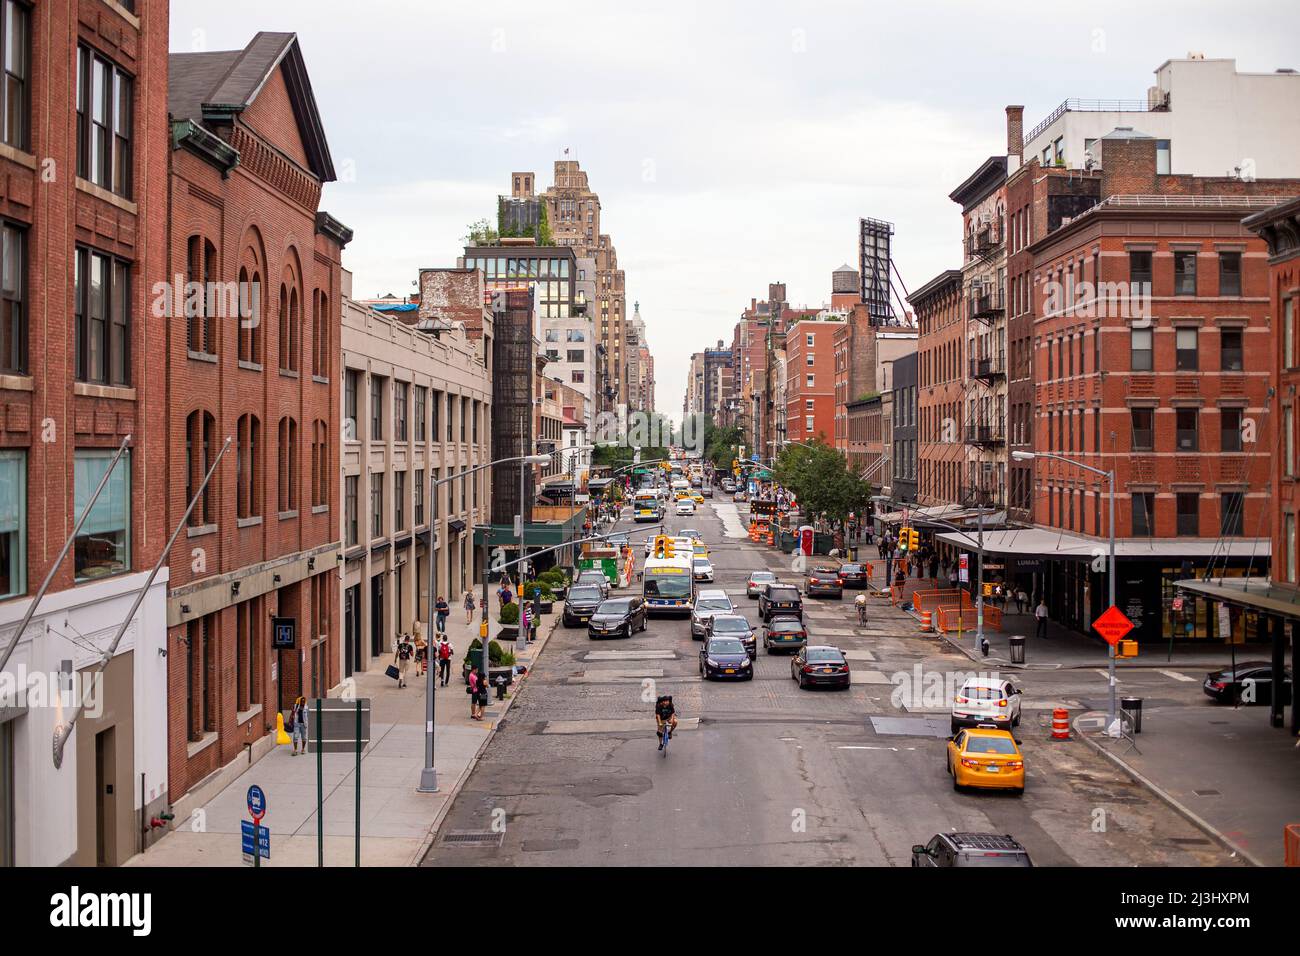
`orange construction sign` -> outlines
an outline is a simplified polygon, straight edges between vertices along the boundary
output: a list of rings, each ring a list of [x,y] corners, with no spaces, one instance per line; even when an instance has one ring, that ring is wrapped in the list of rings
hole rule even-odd
[[[1111,606],[1093,622],[1093,627],[1109,645],[1114,646],[1136,626],[1115,606]]]

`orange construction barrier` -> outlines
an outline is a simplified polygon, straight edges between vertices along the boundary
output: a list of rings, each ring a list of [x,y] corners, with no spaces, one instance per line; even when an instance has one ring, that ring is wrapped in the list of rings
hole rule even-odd
[[[961,589],[927,589],[914,591],[912,598],[914,608],[922,612],[928,604],[932,609],[940,605],[960,605],[964,607],[973,607],[969,592]]]
[[[1288,867],[1300,867],[1300,824],[1289,824],[1284,827],[1284,865]]]
[[[933,630],[932,621],[932,615],[930,611],[921,611],[921,631],[929,632]]]
[[[1070,736],[1068,718],[1068,711],[1064,708],[1057,708],[1053,710],[1051,739],[1068,740]]]
[[[935,622],[937,630],[941,633],[958,630],[967,631],[976,631],[978,626],[978,609],[968,604],[964,604],[960,607],[953,605],[940,606],[936,610]],[[991,607],[986,604],[984,608],[984,623],[986,629],[1002,631],[1002,617],[1000,609]]]

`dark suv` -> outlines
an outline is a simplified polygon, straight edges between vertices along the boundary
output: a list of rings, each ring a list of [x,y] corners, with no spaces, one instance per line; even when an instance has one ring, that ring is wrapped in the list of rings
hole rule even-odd
[[[1033,865],[1026,849],[1011,836],[987,833],[948,833],[936,834],[926,845],[913,845],[912,850],[912,867],[1029,867]]]
[[[759,613],[761,620],[765,623],[777,616],[786,617],[794,617],[802,620],[803,609],[802,600],[797,587],[791,584],[776,583],[766,585],[759,597]]]
[[[565,627],[573,627],[587,622],[600,604],[604,599],[601,589],[594,585],[575,585],[568,590],[562,614],[562,622]]]
[[[843,586],[837,569],[822,567],[812,569],[808,574],[805,583],[805,593],[809,596],[824,595],[842,598],[843,594]]]

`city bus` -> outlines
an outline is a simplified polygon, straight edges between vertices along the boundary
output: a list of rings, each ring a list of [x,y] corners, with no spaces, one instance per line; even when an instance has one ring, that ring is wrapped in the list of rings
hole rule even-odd
[[[693,555],[688,551],[679,551],[672,557],[658,558],[650,557],[645,560],[643,572],[643,597],[650,614],[674,613],[688,614],[692,611],[695,594],[695,585],[693,569]]]
[[[663,517],[663,503],[657,491],[650,490],[636,492],[632,505],[634,522],[660,522]]]

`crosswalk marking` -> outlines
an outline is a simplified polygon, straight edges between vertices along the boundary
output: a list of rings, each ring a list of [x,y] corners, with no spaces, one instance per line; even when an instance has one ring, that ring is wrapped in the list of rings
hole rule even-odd
[[[1158,673],[1179,681],[1186,682],[1195,682],[1196,679],[1175,671],[1167,670],[1159,670]]]

